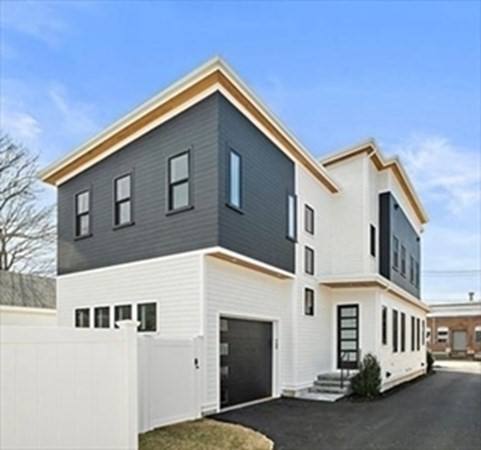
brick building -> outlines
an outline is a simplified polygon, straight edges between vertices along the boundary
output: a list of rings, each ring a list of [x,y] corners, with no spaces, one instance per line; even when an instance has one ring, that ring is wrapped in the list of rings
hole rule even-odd
[[[455,302],[430,305],[431,310],[427,317],[427,344],[436,358],[458,358],[481,359],[481,301],[470,301],[462,303]]]

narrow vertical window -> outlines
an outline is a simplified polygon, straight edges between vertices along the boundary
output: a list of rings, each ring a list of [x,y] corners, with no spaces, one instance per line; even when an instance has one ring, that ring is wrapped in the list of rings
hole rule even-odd
[[[416,350],[419,351],[420,349],[420,320],[418,317],[416,320]]]
[[[313,275],[314,273],[314,251],[311,247],[305,246],[305,272],[308,274]]]
[[[415,268],[414,259],[412,255],[410,255],[409,270],[409,275],[410,283],[414,284],[415,282],[415,276],[414,271],[415,273]]]
[[[371,224],[370,227],[370,252],[371,256],[375,257],[376,255],[376,230],[375,226]]]
[[[397,270],[399,267],[399,241],[397,237],[395,236],[393,236],[393,268]]]
[[[296,240],[296,197],[290,193],[288,196],[288,207],[287,230],[287,237],[292,240]]]
[[[110,309],[107,305],[106,307],[96,307],[94,310],[94,324],[95,328],[109,328],[110,324]]]
[[[401,318],[400,316],[401,322],[401,352],[405,352],[406,346],[406,320],[405,313],[401,313]]]
[[[131,175],[129,174],[116,179],[114,183],[114,195],[115,199],[114,212],[114,222],[115,226],[127,225],[132,223],[132,210],[131,187]]]
[[[229,197],[228,202],[230,205],[240,209],[242,206],[241,184],[242,169],[242,165],[241,156],[237,153],[235,151],[231,150],[229,154]]]
[[[119,305],[114,307],[114,322],[125,320],[131,320],[132,318],[132,306],[130,305]]]
[[[137,320],[140,324],[138,330],[141,332],[153,332],[157,330],[157,312],[156,303],[146,303],[144,304],[139,304],[137,308]]]
[[[383,345],[387,345],[387,308],[386,306],[382,306],[382,343]]]
[[[425,330],[425,322],[426,321],[422,320],[421,325],[422,326],[421,333],[421,343],[423,347],[425,344],[426,333]]]
[[[75,233],[76,237],[84,237],[90,235],[90,195],[89,191],[85,191],[76,195],[75,204],[75,213],[76,217],[75,226]]]
[[[392,311],[392,340],[393,352],[397,352],[398,350],[398,311],[394,309]]]
[[[90,312],[89,308],[82,308],[80,309],[76,309],[75,312],[75,327],[83,328],[87,328],[90,327]]]
[[[406,274],[406,249],[402,244],[401,246],[401,275],[405,276]]]
[[[305,231],[311,234],[314,234],[314,211],[310,206],[306,205],[305,206]]]
[[[414,316],[411,316],[411,351],[415,351],[415,320]]]
[[[314,316],[314,290],[307,288],[305,290],[305,306],[304,310],[306,315],[310,316]]]
[[[419,288],[420,286],[420,269],[419,262],[416,262],[415,265],[415,286]]]
[[[168,178],[169,182],[168,193],[168,210],[172,211],[184,209],[190,206],[190,162],[189,164],[190,154],[188,151],[169,159],[168,166]]]

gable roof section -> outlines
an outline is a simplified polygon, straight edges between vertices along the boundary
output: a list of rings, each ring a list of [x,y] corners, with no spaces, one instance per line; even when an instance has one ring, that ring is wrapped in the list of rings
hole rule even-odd
[[[379,171],[386,170],[391,170],[396,178],[417,216],[421,224],[425,224],[430,220],[401,162],[397,156],[386,159],[382,154],[379,147],[374,139],[369,139],[356,145],[343,150],[325,158],[321,162],[325,168],[358,155],[366,153],[375,166]]]
[[[55,279],[33,275],[23,274],[7,271],[0,271],[0,305],[34,308],[39,308],[56,309],[56,286]]]
[[[61,184],[132,141],[216,91],[221,92],[242,112],[270,139],[286,154],[304,166],[332,193],[338,192],[339,188],[325,169],[282,124],[276,117],[257,97],[250,89],[221,58],[216,57],[167,88],[94,136],[64,157],[41,171],[39,175],[44,182],[57,186]]]

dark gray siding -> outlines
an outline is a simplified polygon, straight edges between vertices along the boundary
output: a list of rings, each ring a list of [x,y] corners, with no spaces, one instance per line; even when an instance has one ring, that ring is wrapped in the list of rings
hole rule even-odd
[[[419,298],[421,288],[410,281],[410,257],[412,256],[415,262],[418,262],[420,267],[421,258],[420,249],[420,238],[413,227],[399,204],[391,193],[382,193],[379,198],[380,204],[380,263],[379,270],[381,274],[409,292]],[[399,269],[393,267],[393,238],[395,235],[399,241]],[[406,272],[404,276],[401,272],[401,248],[402,244],[406,249]]]
[[[220,187],[219,191],[220,207],[219,244],[224,247],[291,272],[295,270],[295,244],[287,238],[287,193],[295,193],[295,176],[294,163],[225,98],[222,96],[219,106],[220,128],[219,141]],[[242,214],[228,207],[228,157],[230,147],[242,156]]]
[[[59,187],[58,192],[58,273],[61,274],[134,261],[213,246],[218,242],[217,194],[218,186],[218,94],[214,94],[188,110],[158,127]],[[193,209],[172,215],[166,215],[167,158],[191,148]],[[113,179],[129,171],[133,173],[134,226],[113,230]],[[92,237],[74,240],[74,202],[75,194],[87,188],[91,189]]]

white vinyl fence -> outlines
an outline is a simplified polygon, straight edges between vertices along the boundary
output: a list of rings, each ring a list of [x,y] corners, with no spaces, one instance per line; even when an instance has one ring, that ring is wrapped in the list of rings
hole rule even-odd
[[[126,321],[120,324],[121,328],[113,330],[48,327],[0,326],[0,449],[47,449],[51,450],[94,449],[136,450],[138,433],[137,372],[137,335],[135,322]]]
[[[200,354],[201,350],[202,338],[189,339],[185,338],[173,339],[153,335],[151,336],[139,336],[139,433],[158,427],[186,420],[200,418],[201,386]]]

